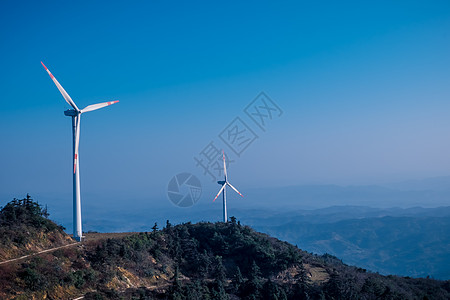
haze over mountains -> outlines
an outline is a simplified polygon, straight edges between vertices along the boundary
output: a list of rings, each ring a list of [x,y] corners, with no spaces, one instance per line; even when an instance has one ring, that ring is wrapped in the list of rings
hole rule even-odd
[[[257,205],[262,207],[266,205],[275,208],[306,208],[313,209],[339,205],[358,205],[382,208],[395,207],[402,207],[404,208],[416,206],[427,207],[434,207],[450,205],[450,176],[438,177],[421,180],[415,180],[379,185],[348,186],[328,185],[310,185],[270,188],[253,189],[247,192],[249,198],[254,199],[258,199]]]

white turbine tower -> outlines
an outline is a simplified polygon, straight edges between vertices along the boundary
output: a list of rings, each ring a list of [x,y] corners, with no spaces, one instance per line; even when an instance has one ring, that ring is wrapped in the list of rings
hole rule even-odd
[[[237,193],[241,196],[243,197],[243,195],[233,186],[228,182],[227,175],[226,165],[224,151],[223,153],[224,173],[224,181],[218,181],[218,184],[223,185],[214,199],[213,202],[217,199],[221,192],[223,192],[223,218],[224,222],[227,222],[227,215],[226,196],[226,187],[227,185],[230,187]]]
[[[43,63],[41,63],[44,67],[68,104],[74,109],[64,110],[64,115],[72,117],[73,137],[73,158],[74,162],[73,177],[73,238],[78,241],[83,240],[82,231],[81,210],[80,187],[79,164],[78,152],[80,133],[80,124],[81,114],[87,112],[96,110],[113,104],[120,101],[112,101],[90,105],[81,110],[76,105],[69,95]]]

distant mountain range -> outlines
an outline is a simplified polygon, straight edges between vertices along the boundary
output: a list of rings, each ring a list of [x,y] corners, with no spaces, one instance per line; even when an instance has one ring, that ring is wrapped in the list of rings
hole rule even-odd
[[[405,208],[417,206],[424,207],[450,206],[450,184],[446,186],[444,179],[427,181],[398,183],[385,186],[378,186],[374,185],[364,186],[311,185],[270,188],[253,189],[246,191],[246,196],[248,200],[243,203],[259,207],[272,207],[275,209],[285,208],[284,209],[300,208],[314,209],[332,206],[352,205],[355,206],[368,206],[380,208],[399,207]]]
[[[442,176],[438,177],[434,177],[417,180],[410,180],[387,184],[385,186],[393,189],[411,191],[450,191],[450,176]]]
[[[305,213],[298,212],[288,216],[282,214],[264,219],[254,219],[249,221],[256,229],[297,245],[303,249],[320,254],[329,253],[342,258],[344,262],[362,267],[385,274],[400,274],[415,277],[423,277],[430,276],[434,278],[450,279],[450,207],[446,207],[431,209],[416,208],[406,209],[378,209],[359,207],[334,207],[329,209],[317,210]]]

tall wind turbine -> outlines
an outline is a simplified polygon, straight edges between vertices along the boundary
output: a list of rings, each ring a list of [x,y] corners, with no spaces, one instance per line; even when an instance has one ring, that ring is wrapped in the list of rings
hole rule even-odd
[[[80,124],[81,114],[99,109],[113,104],[120,101],[112,101],[90,105],[81,110],[76,105],[69,95],[43,63],[42,61],[41,63],[48,73],[67,103],[74,109],[64,110],[64,115],[72,117],[73,139],[73,157],[74,162],[73,175],[73,238],[78,241],[83,240],[82,231],[81,210],[80,187],[79,164],[78,152],[80,135]]]
[[[224,151],[223,154],[224,174],[224,181],[218,181],[218,184],[223,185],[214,199],[213,202],[217,199],[221,192],[222,193],[223,191],[223,218],[224,222],[227,222],[227,215],[226,196],[226,187],[227,185],[230,187],[237,193],[241,196],[243,197],[243,195],[233,186],[228,182],[227,175],[226,165]]]

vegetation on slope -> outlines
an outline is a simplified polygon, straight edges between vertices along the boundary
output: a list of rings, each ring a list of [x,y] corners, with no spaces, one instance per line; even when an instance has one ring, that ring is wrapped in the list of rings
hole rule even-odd
[[[64,245],[72,241],[64,232],[64,228],[47,219],[49,215],[46,208],[45,210],[28,195],[23,199],[15,199],[8,203],[2,209],[0,206],[0,260],[4,260],[28,254],[53,247]]]
[[[362,269],[344,265],[341,261],[330,255],[316,256],[300,250],[294,246],[257,232],[233,219],[230,223],[207,223],[172,225],[168,222],[161,231],[155,225],[152,232],[138,233],[126,237],[90,240],[76,247],[65,248],[26,260],[0,266],[0,299],[69,299],[84,295],[86,299],[428,299],[448,299],[450,295],[450,283],[428,279],[415,279],[369,273]]]

